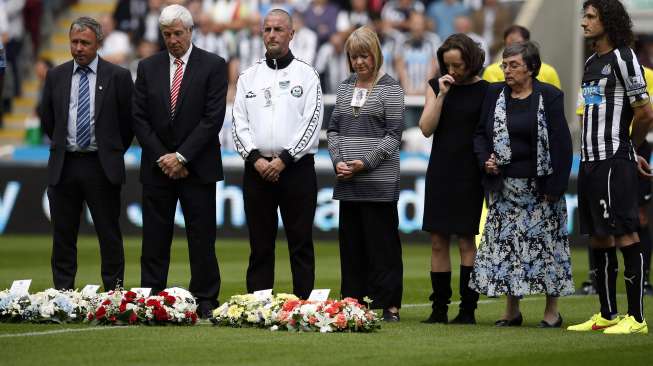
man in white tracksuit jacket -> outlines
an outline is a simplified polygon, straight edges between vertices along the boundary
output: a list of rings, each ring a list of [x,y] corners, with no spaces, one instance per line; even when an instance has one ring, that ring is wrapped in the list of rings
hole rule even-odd
[[[265,18],[263,28],[266,57],[244,71],[239,77],[233,109],[232,135],[236,148],[245,161],[243,184],[245,210],[249,232],[251,250],[246,282],[248,292],[273,288],[274,278],[275,242],[278,224],[277,211],[279,207],[288,241],[293,282],[293,293],[302,298],[307,298],[314,286],[314,256],[312,230],[317,198],[317,186],[313,156],[317,151],[318,139],[323,117],[323,106],[319,75],[310,65],[294,57],[288,47],[294,33],[290,16],[284,10],[274,9]]]

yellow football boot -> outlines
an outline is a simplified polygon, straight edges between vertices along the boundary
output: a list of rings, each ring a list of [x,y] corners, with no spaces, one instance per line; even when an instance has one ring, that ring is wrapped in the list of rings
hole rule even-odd
[[[635,317],[628,315],[626,315],[615,325],[605,329],[604,334],[648,334],[648,327],[646,322],[644,319],[641,323],[636,321]]]
[[[589,320],[579,324],[568,326],[566,330],[575,331],[602,331],[607,328],[617,325],[622,317],[618,316],[611,320],[606,319],[601,316],[601,313],[597,313],[592,316]]]

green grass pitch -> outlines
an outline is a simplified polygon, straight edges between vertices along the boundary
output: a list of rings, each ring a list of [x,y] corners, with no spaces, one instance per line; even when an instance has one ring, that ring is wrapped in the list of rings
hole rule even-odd
[[[504,299],[488,299],[482,296],[477,313],[476,326],[428,325],[419,323],[430,313],[427,297],[430,293],[429,272],[430,247],[426,245],[404,245],[404,306],[401,311],[402,321],[397,324],[383,324],[381,331],[370,334],[303,334],[252,329],[231,329],[202,324],[191,327],[96,327],[78,325],[0,324],[0,365],[155,364],[159,365],[194,364],[228,365],[432,365],[595,365],[610,364],[618,366],[649,365],[653,362],[653,335],[609,336],[598,333],[574,333],[556,329],[536,329],[536,324],[541,320],[544,303],[544,297],[527,297],[521,306],[526,323],[521,328],[497,329],[492,325],[502,314]],[[31,293],[51,286],[50,258],[51,242],[48,236],[2,236],[0,240],[0,289],[8,288],[15,279],[33,278]],[[221,302],[234,294],[245,292],[245,274],[248,257],[247,241],[218,239],[216,247],[222,277]],[[316,288],[332,288],[332,298],[339,293],[339,260],[337,243],[319,241],[316,245]],[[99,253],[95,237],[80,238],[78,250],[79,268],[76,282],[79,288],[88,283],[100,284]],[[560,309],[566,325],[584,320],[598,309],[598,298],[572,296],[560,300]],[[188,287],[189,271],[187,247],[183,238],[174,242],[168,286]],[[140,238],[127,238],[125,242],[126,256],[126,287],[139,286]],[[277,248],[276,292],[290,292],[291,286],[287,247],[282,240]],[[573,250],[574,275],[577,284],[587,277],[587,255],[584,249]],[[457,302],[457,249],[452,254],[454,294],[452,300]],[[619,308],[623,313],[626,309],[622,273],[619,277]],[[653,313],[647,297],[644,301],[648,320],[653,322]],[[449,317],[455,317],[458,305],[451,305]]]

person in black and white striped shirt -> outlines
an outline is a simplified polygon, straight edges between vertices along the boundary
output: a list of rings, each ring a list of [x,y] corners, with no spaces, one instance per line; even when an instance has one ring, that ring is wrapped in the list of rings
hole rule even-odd
[[[403,269],[398,224],[397,201],[399,197],[399,181],[400,177],[399,152],[404,121],[404,93],[398,82],[380,70],[383,60],[379,39],[374,31],[367,27],[361,27],[352,33],[345,44],[350,70],[353,74],[338,86],[336,105],[327,130],[329,151],[337,177],[333,199],[340,200],[339,217],[339,234],[342,280],[341,287],[342,297],[352,297],[362,300],[366,295],[372,299],[370,307],[384,309],[383,317],[387,321],[398,321],[402,295]]]
[[[638,181],[637,172],[650,176],[647,162],[635,154],[635,148],[642,143],[653,121],[653,111],[650,104],[642,69],[629,46],[633,41],[632,22],[621,2],[610,0],[586,0],[583,5],[583,17],[582,24],[585,38],[592,41],[595,53],[586,61],[582,89],[585,106],[584,111],[580,169],[578,178],[579,208],[581,233],[590,235],[593,253],[597,286],[601,307],[601,311],[585,322],[567,328],[573,331],[592,331],[601,330],[608,334],[648,333],[648,328],[643,316],[643,254],[638,233]],[[622,317],[618,315],[616,304],[616,278],[618,269],[616,246],[622,251],[625,268],[624,273],[628,303],[628,313]]]

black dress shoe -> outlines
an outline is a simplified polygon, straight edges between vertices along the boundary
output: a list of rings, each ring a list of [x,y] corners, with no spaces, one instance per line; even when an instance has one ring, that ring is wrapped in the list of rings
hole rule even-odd
[[[421,322],[421,323],[430,324],[434,324],[438,323],[443,324],[447,324],[448,322],[447,310],[445,308],[444,310],[440,309],[434,309],[428,318],[422,321]]]
[[[198,304],[197,311],[196,309],[197,314],[200,319],[208,319],[212,317],[212,313],[213,311],[217,306],[217,302],[211,301],[200,301]]]
[[[468,312],[462,311],[449,323],[452,324],[476,324],[476,322],[474,312]]]
[[[558,319],[553,324],[549,323],[544,320],[543,320],[539,323],[537,327],[540,328],[560,328],[562,324],[563,320],[563,319],[560,313],[558,313]]]
[[[520,312],[516,318],[512,319],[502,319],[498,320],[495,322],[495,326],[500,327],[521,326],[523,321],[523,318],[521,312]]]
[[[389,310],[385,309],[384,311],[383,309],[383,320],[386,322],[399,322],[400,320],[400,316],[398,310],[397,312],[393,312]]]

